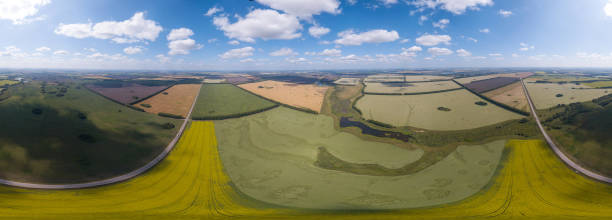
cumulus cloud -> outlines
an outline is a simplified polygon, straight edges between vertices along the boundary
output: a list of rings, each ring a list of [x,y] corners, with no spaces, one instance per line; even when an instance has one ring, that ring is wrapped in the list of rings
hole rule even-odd
[[[369,31],[360,33],[356,33],[352,30],[344,31],[338,34],[339,37],[340,38],[334,41],[336,44],[347,45],[360,45],[364,43],[380,43],[396,41],[400,38],[397,31],[391,31],[379,29]]]
[[[317,38],[318,38],[329,33],[331,29],[319,26],[313,26],[309,28],[309,34],[314,37]]]
[[[41,20],[43,17],[37,17],[31,18],[38,13],[40,8],[52,2],[49,0],[0,0],[0,19],[9,20],[13,22],[13,24],[23,24],[31,22],[29,21]]]
[[[434,22],[432,23],[433,27],[436,27],[441,29],[445,29],[450,22],[450,20],[448,19],[442,19],[437,22]]]
[[[418,52],[422,51],[422,48],[418,46],[413,46],[407,49],[406,50],[410,52]]]
[[[170,55],[185,55],[189,54],[191,50],[201,49],[204,46],[196,43],[196,41],[190,38],[194,33],[191,29],[185,28],[177,28],[179,29],[174,29],[168,34],[167,38],[169,42],[168,46],[170,50],[168,53]]]
[[[267,6],[274,9],[278,10],[283,11],[288,14],[296,16],[302,19],[310,20],[313,15],[318,15],[324,12],[335,14],[341,13],[339,7],[341,3],[337,0],[310,0],[306,1],[302,0],[255,0],[259,3]]]
[[[453,51],[449,49],[445,48],[432,47],[434,48],[429,48],[428,51],[431,55],[436,56],[450,55],[453,54]]]
[[[161,63],[167,63],[169,62],[171,58],[168,57],[162,54],[158,54],[157,56],[156,54],[156,57],[159,61]]]
[[[535,49],[535,46],[526,44],[527,43],[520,43],[520,49],[518,50],[523,51],[527,51]]]
[[[228,51],[223,54],[222,54],[219,56],[223,59],[230,59],[243,58],[251,56],[253,56],[253,52],[256,50],[254,48],[249,46],[249,47],[234,49]]]
[[[498,13],[503,17],[508,17],[514,14],[513,13],[512,11],[511,11],[500,9]]]
[[[429,8],[434,9],[438,7],[442,9],[450,12],[457,15],[465,13],[466,10],[478,10],[482,7],[487,6],[493,6],[493,0],[416,0],[411,3],[420,8]]]
[[[293,56],[297,55],[296,51],[295,53],[291,48],[282,48],[269,54],[271,56]]]
[[[53,55],[68,55],[69,53],[68,51],[62,50],[58,50],[54,52]]]
[[[468,51],[464,49],[458,49],[460,50],[456,50],[457,56],[464,57],[468,57],[472,55],[471,52]]]
[[[131,54],[129,55],[135,54],[142,53],[142,47],[137,46],[135,47],[128,47],[123,49],[125,50],[123,50],[125,54]]]
[[[233,41],[229,41],[228,44],[233,45],[239,45],[240,43],[240,42],[236,40],[231,40]]]
[[[607,16],[612,17],[612,0],[609,0],[607,4],[604,7],[604,11]]]
[[[111,39],[117,43],[132,43],[142,41],[155,41],[163,28],[154,21],[145,19],[143,12],[136,12],[130,19],[122,21],[108,21],[100,22],[95,24],[89,23],[65,24],[62,23],[53,31],[57,34],[80,39],[92,37],[99,39]]]
[[[323,51],[319,53],[319,55],[324,56],[340,56],[342,55],[342,51],[338,49],[327,49],[323,50]]]
[[[502,54],[498,53],[492,53],[487,55],[490,55],[488,56],[495,57],[499,57],[504,56]]]
[[[488,34],[489,32],[490,34],[490,30],[487,28],[483,28],[485,29],[480,29],[479,32]]]
[[[445,44],[449,45],[452,38],[448,35],[438,35],[424,34],[416,39],[416,42],[421,45],[426,46],[435,46],[442,43]]]
[[[398,0],[380,0],[383,4],[388,6],[394,4],[398,3]]]
[[[205,16],[209,16],[209,17],[214,15],[218,13],[223,11],[224,9],[222,7],[218,7],[217,6],[210,8],[207,12],[206,14],[205,12]]]
[[[44,47],[40,47],[36,49],[35,50],[35,51],[40,52],[47,52],[51,50],[49,47],[43,46]]]
[[[413,46],[409,48],[402,48],[402,53],[400,53],[400,56],[407,57],[416,57],[418,52],[422,51],[422,48],[418,46]]]
[[[274,10],[268,10],[256,9],[247,14],[245,18],[238,17],[238,21],[234,23],[230,23],[229,18],[225,16],[214,17],[213,22],[216,25],[218,29],[224,32],[227,37],[246,42],[254,42],[257,37],[265,40],[274,39],[286,39],[284,40],[294,39],[299,37],[302,35],[298,31],[302,29],[302,27],[298,19],[294,16],[287,14],[282,14]]]

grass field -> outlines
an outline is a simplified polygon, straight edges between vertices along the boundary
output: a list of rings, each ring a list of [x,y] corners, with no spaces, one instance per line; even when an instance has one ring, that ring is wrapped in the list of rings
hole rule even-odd
[[[46,85],[46,94],[41,94],[41,82],[32,82],[10,88],[11,97],[0,104],[0,178],[38,183],[71,183],[95,180],[116,176],[133,170],[148,162],[162,151],[174,136],[178,129],[164,129],[162,124],[173,123],[178,127],[181,122],[177,120],[160,118],[150,114],[136,111],[115,103],[89,91],[77,83],[63,85],[68,89],[62,98],[50,93],[60,90],[60,86]]]
[[[529,107],[521,82],[517,82],[512,84],[481,94],[493,100],[504,104],[514,108],[522,111],[529,112]]]
[[[612,88],[612,80],[608,81],[600,81],[588,83],[583,83],[583,85],[588,86],[594,88]]]
[[[451,81],[437,81],[435,82],[406,83],[367,83],[366,87],[364,92],[369,93],[394,94],[426,93],[429,92],[441,91],[445,90],[458,89],[462,87]]]
[[[138,103],[134,104],[134,106],[144,109],[147,112],[156,114],[161,112],[186,117],[196,97],[199,92],[201,85],[199,84],[182,84],[173,86],[162,93],[160,93],[155,96]],[[143,107],[142,104],[152,106],[149,108]]]
[[[200,90],[200,94],[197,101],[195,108],[192,114],[192,118],[208,118],[225,117],[235,115],[245,114],[250,112],[254,112],[275,106],[277,104],[261,98],[247,92],[231,84],[204,84]]]
[[[449,80],[453,78],[449,76],[425,75],[406,75],[405,78],[407,82],[418,82],[425,81],[444,80]]]
[[[259,82],[238,85],[242,88],[259,95],[283,104],[300,108],[304,108],[312,110],[316,112],[320,112],[322,107],[325,94],[329,87],[312,84],[304,84],[290,83],[270,80]]]
[[[371,119],[396,126],[407,126],[431,130],[458,130],[475,128],[493,124],[509,120],[522,118],[520,114],[513,113],[489,103],[485,106],[476,105],[475,102],[485,101],[465,90],[458,90],[449,92],[419,95],[399,96],[377,95],[366,95],[356,103],[356,107],[360,109],[364,118]],[[437,109],[441,107],[447,108],[451,111],[441,111]]]
[[[23,218],[56,219],[226,219],[410,219],[603,219],[612,218],[612,186],[592,181],[574,173],[558,160],[542,141],[511,141],[506,145],[510,153],[492,184],[483,191],[461,202],[434,207],[392,211],[368,212],[327,211],[323,212],[312,210],[295,210],[267,205],[245,197],[231,186],[231,181],[223,170],[223,165],[218,155],[213,124],[209,122],[194,122],[169,157],[151,171],[130,181],[109,186],[90,189],[51,191],[22,189],[0,186],[0,218],[12,219]]]
[[[19,83],[19,81],[7,80],[0,80],[0,86],[11,85],[13,85]]]
[[[546,109],[561,104],[569,104],[571,103],[588,101],[605,95],[612,93],[612,89],[591,89],[582,85],[549,83],[530,83],[526,82],[526,86],[537,109]],[[561,97],[557,97],[558,93],[562,95]]]

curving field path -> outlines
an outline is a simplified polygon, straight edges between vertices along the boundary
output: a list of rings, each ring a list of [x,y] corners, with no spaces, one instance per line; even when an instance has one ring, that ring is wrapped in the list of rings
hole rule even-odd
[[[601,175],[593,172],[579,165],[573,161],[563,153],[548,134],[542,125],[538,116],[535,109],[535,105],[533,103],[528,90],[523,80],[520,81],[522,85],[525,93],[533,116],[536,120],[536,122],[547,143],[559,158],[570,167],[575,170],[591,178],[604,182],[608,183],[612,183],[612,178]]]
[[[392,211],[362,212],[299,210],[272,206],[247,198],[233,188],[219,157],[214,126],[213,122],[193,122],[170,155],[151,171],[128,181],[108,186],[87,189],[69,190],[37,190],[0,186],[0,219],[36,218],[43,219],[263,219],[441,219],[612,219],[612,186],[588,179],[571,171],[556,157],[542,140],[510,141],[506,147],[509,151],[506,161],[489,188],[461,202],[434,207]]]
[[[156,157],[151,161],[140,168],[126,174],[108,179],[85,183],[71,184],[38,184],[26,183],[0,179],[0,184],[17,187],[36,189],[73,189],[88,188],[102,186],[116,183],[125,181],[133,178],[148,171],[167,157],[169,153],[173,150],[175,146],[178,142],[182,135],[189,121],[189,119],[194,108],[199,95],[199,92],[195,98],[189,111],[187,116],[173,140],[169,143],[167,147]]]

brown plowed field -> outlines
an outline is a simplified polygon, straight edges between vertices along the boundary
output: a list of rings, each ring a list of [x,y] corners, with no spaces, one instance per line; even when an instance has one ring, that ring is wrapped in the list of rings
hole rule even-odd
[[[136,102],[141,100],[165,89],[169,86],[145,86],[137,84],[130,84],[117,88],[108,87],[104,87],[93,85],[87,85],[86,87],[108,98],[116,101],[123,104],[128,104]]]
[[[148,99],[133,105],[143,109],[147,112],[156,114],[161,112],[166,113],[177,115],[186,116],[196,97],[200,89],[201,84],[179,84],[181,85],[176,85],[161,93]],[[143,107],[141,104],[147,104],[151,106],[150,108]]]
[[[483,95],[496,101],[504,104],[514,108],[520,110],[527,112],[529,111],[528,107],[529,108],[527,100],[520,82],[514,83],[491,91],[483,93]]]
[[[510,77],[498,77],[496,78],[486,79],[484,80],[474,81],[468,84],[465,84],[465,88],[466,87],[478,93],[482,93],[490,91],[519,81],[519,79],[518,78]]]

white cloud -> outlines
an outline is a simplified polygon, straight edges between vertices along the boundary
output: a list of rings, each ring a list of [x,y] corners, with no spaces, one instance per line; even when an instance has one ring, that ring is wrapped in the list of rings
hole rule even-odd
[[[360,45],[364,43],[379,43],[390,42],[400,39],[399,35],[397,31],[389,31],[381,29],[377,29],[369,31],[360,33],[354,33],[352,30],[344,31],[338,34],[340,38],[334,41],[336,44],[349,45]]]
[[[294,15],[302,19],[310,20],[313,15],[318,15],[324,12],[334,14],[338,14],[341,10],[339,9],[340,3],[338,0],[277,0],[255,0],[261,4],[266,5],[274,9],[283,11],[288,14]]]
[[[296,51],[295,53],[291,48],[282,48],[269,54],[271,56],[293,56],[297,55]]]
[[[513,53],[512,56],[513,58],[517,58],[521,56],[515,53]]]
[[[247,58],[247,59],[240,60],[241,63],[250,63],[255,62],[255,60],[251,58]]]
[[[41,20],[43,17],[31,18],[31,17],[36,15],[39,11],[40,8],[52,2],[49,0],[0,0],[0,19],[11,20],[15,24],[23,24],[28,23],[35,20]]]
[[[434,47],[433,48],[429,48],[428,51],[431,55],[436,56],[450,55],[454,52],[446,48],[442,48]]]
[[[207,41],[210,45],[210,43],[214,43],[218,41],[218,39],[216,38],[212,38]]]
[[[612,0],[609,0],[607,4],[604,7],[604,11],[607,16],[612,17]]]
[[[508,17],[514,14],[513,13],[512,11],[511,11],[500,9],[498,13],[502,16],[504,17]]]
[[[294,39],[299,37],[302,35],[298,31],[302,29],[302,27],[298,19],[294,16],[286,14],[281,14],[274,10],[268,10],[256,9],[247,14],[245,18],[238,17],[238,21],[234,23],[230,23],[229,18],[225,16],[216,17],[212,20],[218,29],[222,30],[227,37],[237,39],[246,42],[255,42],[255,38],[260,38],[265,40],[274,39],[286,39],[284,40]]]
[[[83,48],[83,50],[88,51],[94,53],[92,52],[97,52],[97,49],[93,48]]]
[[[493,5],[493,0],[416,0],[411,3],[420,8],[429,8],[434,9],[440,6],[440,8],[448,11],[454,14],[463,14],[467,9],[474,10],[479,10],[480,7]]]
[[[132,43],[142,41],[155,41],[159,34],[164,29],[153,20],[145,20],[143,12],[137,12],[130,19],[122,21],[105,21],[94,24],[90,23],[70,24],[65,24],[61,23],[54,31],[57,35],[63,35],[80,39],[91,37],[101,39],[111,39],[117,43]]]
[[[69,53],[68,51],[62,50],[58,50],[54,52],[53,55],[68,55]]]
[[[483,28],[485,29],[480,29],[479,32],[488,34],[489,32],[490,34],[490,30],[487,28]]]
[[[460,50],[456,50],[457,56],[464,57],[470,57],[472,55],[471,52],[468,51],[464,49],[458,49]]]
[[[487,55],[490,55],[488,56],[495,57],[499,57],[504,56],[502,54],[498,53],[492,53]]]
[[[171,58],[168,57],[162,54],[158,54],[157,56],[156,54],[156,57],[159,61],[161,63],[167,63],[169,62]]]
[[[395,4],[398,3],[398,0],[380,0],[383,4],[388,6],[389,5]]]
[[[353,5],[357,3],[357,0],[347,0],[347,1],[349,5]]]
[[[47,52],[51,50],[49,47],[43,46],[44,47],[40,47],[36,49],[35,50],[35,51],[40,52]]]
[[[319,26],[313,26],[309,28],[309,34],[314,37],[318,38],[324,35],[329,33],[331,29]]]
[[[180,28],[178,29],[172,29],[170,33],[167,36],[167,40],[170,41],[186,39],[193,35],[194,33],[191,29],[185,28]]]
[[[426,17],[428,16],[422,15],[419,17],[419,24],[421,25],[430,18]]]
[[[535,49],[535,46],[526,44],[527,43],[520,43],[520,49],[518,50],[523,51],[527,51]]]
[[[416,39],[416,42],[421,45],[426,46],[433,46],[437,45],[441,43],[449,45],[452,38],[448,35],[436,35],[424,34]]]
[[[450,20],[448,19],[442,19],[437,22],[434,22],[432,23],[433,27],[436,27],[441,29],[445,29],[450,22]]]
[[[230,50],[219,56],[223,59],[230,59],[243,58],[251,56],[253,56],[253,52],[256,50],[254,48],[249,46],[250,47],[247,47],[235,49]]]
[[[217,6],[210,8],[207,12],[206,14],[205,12],[205,16],[211,16],[215,15],[215,14],[223,11],[224,9],[222,7],[218,7]]]
[[[168,53],[170,55],[176,55],[180,54],[184,55],[189,54],[191,50],[195,50],[200,49],[204,46],[199,44],[198,44],[192,39],[182,39],[184,40],[179,40],[171,41],[168,45],[168,46],[170,50]]]
[[[15,56],[19,51],[20,53],[21,49],[16,47],[17,46],[7,46],[6,48],[5,46],[5,51],[0,51],[0,56]]]
[[[229,41],[228,44],[233,45],[239,45],[240,43],[240,42],[236,40],[231,40],[233,41]]]
[[[401,52],[400,56],[407,57],[416,57],[418,52],[422,51],[422,48],[418,46],[413,46],[409,48],[402,48],[402,54]]]
[[[185,55],[189,54],[191,50],[201,49],[204,45],[198,44],[194,40],[190,38],[194,33],[191,29],[185,28],[181,28],[177,29],[173,29],[168,35],[167,38],[169,42],[168,46],[170,50],[168,53],[170,55],[176,55],[180,54]]]
[[[93,54],[86,57],[95,60],[111,60],[116,61],[128,58],[123,55],[119,54],[110,55],[108,54],[97,53]]]
[[[410,39],[407,38],[405,39],[400,40],[400,43],[403,44],[410,42]]]
[[[131,54],[129,55],[135,54],[142,53],[142,48],[138,46],[134,47],[128,47],[123,49],[125,50],[123,50],[125,54]]]
[[[303,63],[308,62],[308,59],[301,57],[299,58],[287,58],[286,61],[292,63]]]
[[[342,55],[342,51],[338,49],[327,49],[323,50],[323,51],[319,53],[319,55],[324,56],[340,56]]]
[[[478,41],[477,39],[470,37],[466,37],[466,39],[471,41],[475,43],[479,42]]]
[[[410,52],[418,52],[422,51],[422,48],[419,46],[413,46],[407,49],[406,50]]]

